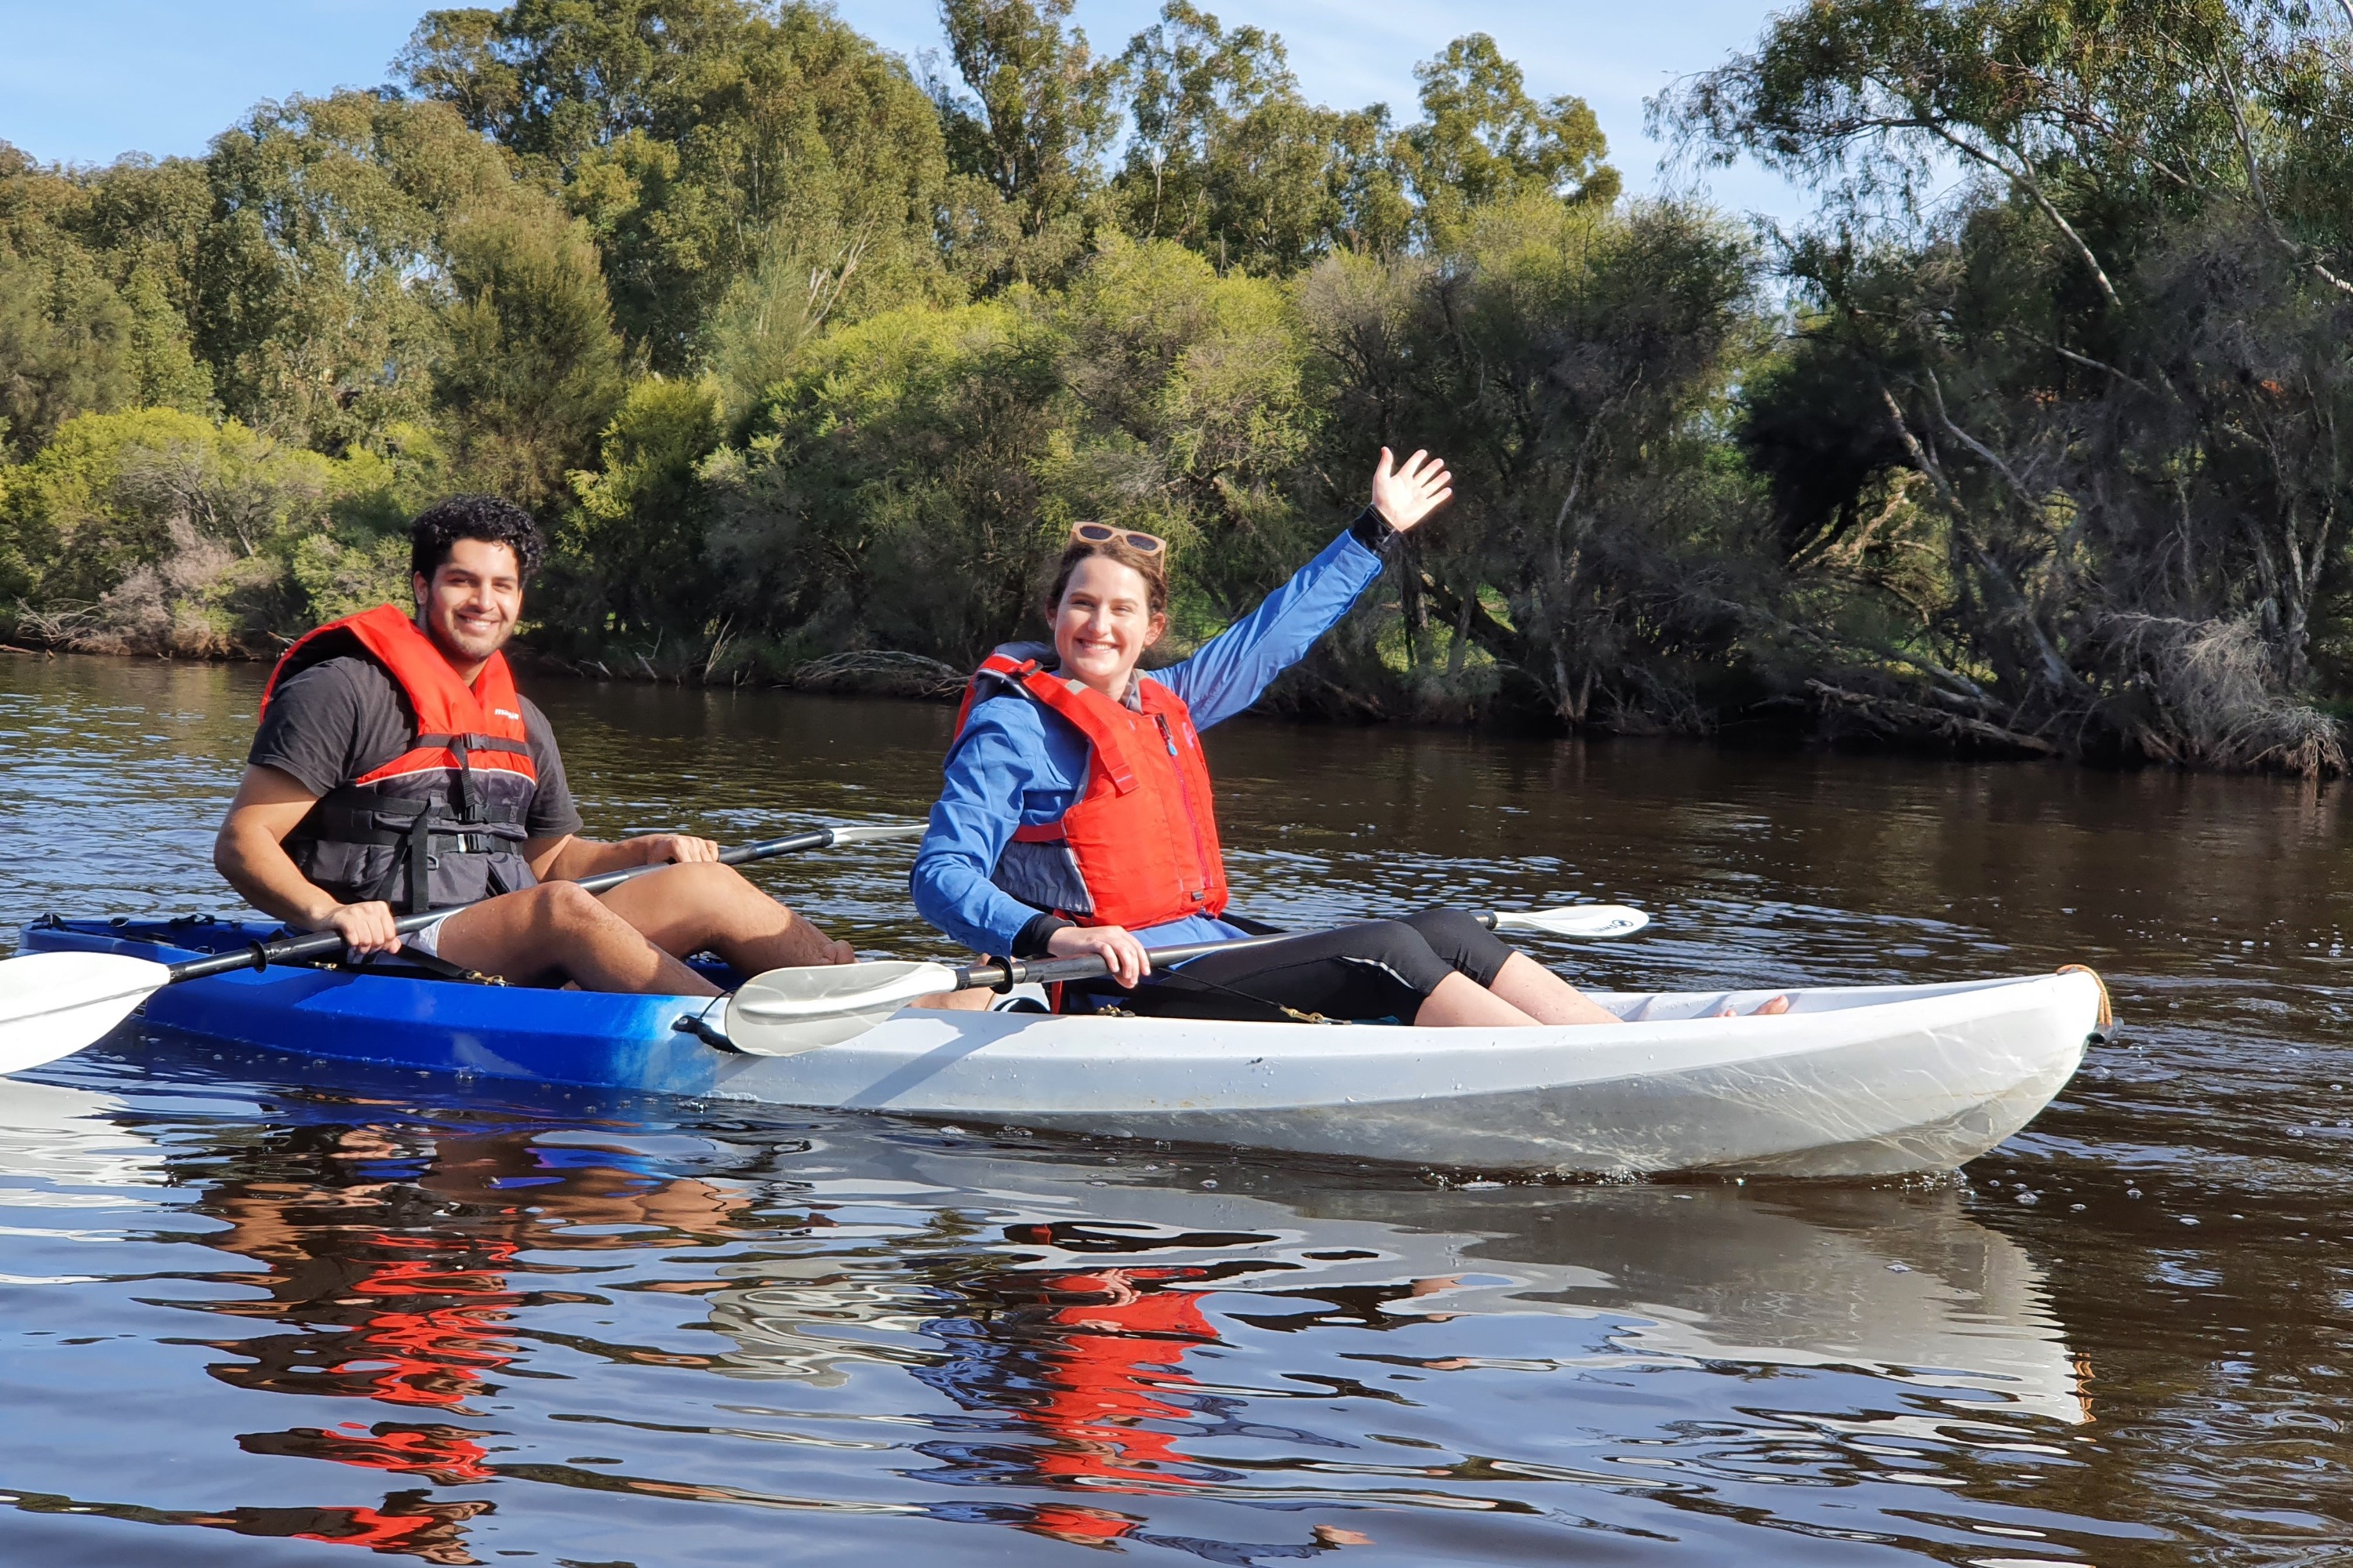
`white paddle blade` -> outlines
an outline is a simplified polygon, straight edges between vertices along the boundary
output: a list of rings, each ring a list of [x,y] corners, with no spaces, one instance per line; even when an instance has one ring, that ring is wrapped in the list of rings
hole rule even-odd
[[[919,836],[927,831],[927,823],[915,823],[900,825],[845,827],[833,830],[833,844],[837,846]]]
[[[956,971],[936,962],[887,961],[852,965],[777,969],[752,978],[733,995],[726,1009],[725,1033],[731,1044],[750,1054],[788,1056],[843,1042],[866,1032],[913,1000],[955,989]]]
[[[141,1001],[170,980],[170,970],[162,964],[117,954],[64,951],[26,954],[0,962],[0,1075],[19,1072],[67,1055],[100,1039],[123,1021]]]
[[[1593,939],[1625,937],[1644,927],[1651,921],[1647,912],[1622,906],[1596,905],[1556,907],[1546,910],[1498,913],[1495,928],[1499,932],[1525,932],[1573,939]]]

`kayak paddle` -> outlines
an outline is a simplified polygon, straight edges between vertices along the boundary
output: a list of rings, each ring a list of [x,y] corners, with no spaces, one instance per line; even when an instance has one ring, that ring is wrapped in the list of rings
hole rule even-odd
[[[959,969],[937,962],[891,960],[839,966],[780,968],[751,978],[726,1000],[724,1043],[745,1054],[769,1056],[790,1056],[855,1038],[919,997],[983,988],[1006,991],[1023,983],[1047,984],[1099,978],[1109,971],[1109,963],[1098,955],[1035,960],[989,960]],[[1629,935],[1649,924],[1643,911],[1618,906],[1578,906],[1528,912],[1490,912],[1474,916],[1491,930],[1535,932],[1562,938],[1599,938]],[[1278,942],[1298,933],[1274,933],[1150,949],[1155,969],[1204,955]],[[692,1020],[681,1025],[708,1041],[715,1035]]]
[[[342,935],[329,930],[247,947],[244,950],[167,965],[122,954],[69,951],[23,954],[0,962],[0,1075],[12,1074],[68,1055],[109,1033],[153,991],[174,983],[268,964],[326,957],[343,949]],[[735,848],[720,853],[719,863],[733,865],[803,850],[915,836],[924,832],[923,824],[819,829]],[[598,893],[678,863],[661,862],[578,878],[581,887]],[[399,933],[411,933],[467,906],[458,905],[402,916],[394,924]]]

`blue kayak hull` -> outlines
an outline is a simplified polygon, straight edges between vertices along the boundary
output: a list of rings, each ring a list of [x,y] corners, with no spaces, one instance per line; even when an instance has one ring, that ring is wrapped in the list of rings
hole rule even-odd
[[[709,999],[656,995],[630,995],[466,983],[393,974],[273,965],[168,986],[150,998],[140,1013],[147,1026],[202,1039],[321,1058],[333,1058],[429,1071],[691,1096],[706,1095],[751,1063],[673,1027],[679,1019],[700,1016]],[[121,924],[92,920],[34,923],[21,931],[20,951],[75,950],[114,952],[168,964],[241,948],[282,934],[276,927],[207,920]]]

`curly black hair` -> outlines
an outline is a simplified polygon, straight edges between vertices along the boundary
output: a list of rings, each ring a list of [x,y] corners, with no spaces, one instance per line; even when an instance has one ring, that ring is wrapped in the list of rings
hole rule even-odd
[[[527,584],[535,574],[543,556],[543,541],[536,523],[527,512],[509,501],[485,494],[462,494],[448,497],[419,514],[411,524],[413,572],[430,580],[441,564],[448,560],[457,540],[472,539],[511,546],[517,557],[522,579]]]

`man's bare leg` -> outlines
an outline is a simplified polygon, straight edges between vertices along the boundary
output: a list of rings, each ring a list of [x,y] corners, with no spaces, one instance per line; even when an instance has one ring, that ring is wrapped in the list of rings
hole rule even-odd
[[[729,867],[710,862],[674,865],[631,880],[601,895],[604,906],[663,951],[680,958],[709,950],[745,975],[787,966],[817,966],[853,960],[854,954]]]
[[[523,983],[554,983],[567,980],[591,991],[708,996],[719,994],[717,988],[632,927],[625,918],[574,883],[557,882],[500,896],[456,912],[442,928],[437,951],[448,962]]]
[[[946,1011],[983,1011],[987,1009],[995,999],[994,993],[987,988],[974,988],[969,990],[940,992],[916,999],[907,1005],[921,1009]]]

